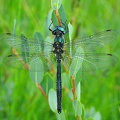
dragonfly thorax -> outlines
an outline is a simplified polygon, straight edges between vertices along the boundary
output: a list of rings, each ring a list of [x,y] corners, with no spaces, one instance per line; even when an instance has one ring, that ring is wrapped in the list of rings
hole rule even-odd
[[[60,27],[62,26],[57,26],[53,29],[51,29],[49,28],[50,31],[52,31],[52,34],[55,35],[53,47],[54,49],[53,48],[53,53],[54,53],[57,60],[61,60],[62,59],[62,55],[64,51],[63,48],[64,42],[63,35],[67,32],[65,32],[64,28]]]
[[[54,39],[54,43],[59,42],[62,44],[64,44],[64,39],[62,37],[58,36],[57,35]]]
[[[64,51],[63,48],[63,43],[62,43],[58,41],[54,43],[53,46],[54,50],[53,48],[53,54],[54,52],[55,56],[57,56],[57,59],[59,55],[59,58],[62,58],[62,55]]]

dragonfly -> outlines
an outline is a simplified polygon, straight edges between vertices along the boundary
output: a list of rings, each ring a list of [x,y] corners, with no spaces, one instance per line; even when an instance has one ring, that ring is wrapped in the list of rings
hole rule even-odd
[[[80,65],[78,64],[79,69],[81,67],[83,72],[84,71],[95,70],[100,69],[107,68],[116,63],[117,59],[114,55],[106,51],[104,51],[104,48],[114,40],[116,39],[116,37],[119,33],[118,31],[112,30],[108,30],[101,32],[95,34],[90,36],[84,37],[69,41],[66,42],[65,38],[64,37],[67,32],[62,26],[56,26],[52,29],[49,25],[49,29],[54,37],[54,41],[50,42],[38,39],[30,39],[26,37],[23,35],[19,35],[8,33],[3,34],[0,38],[1,39],[8,45],[15,49],[13,49],[13,54],[7,56],[4,60],[4,61],[8,66],[13,67],[18,69],[22,69],[26,70],[33,71],[45,72],[52,69],[52,68],[56,68],[56,84],[57,104],[57,109],[58,113],[61,113],[62,107],[62,90],[61,69],[61,64],[66,63],[69,67],[70,65],[69,69],[74,72],[75,62],[71,62],[76,59],[81,61]]]

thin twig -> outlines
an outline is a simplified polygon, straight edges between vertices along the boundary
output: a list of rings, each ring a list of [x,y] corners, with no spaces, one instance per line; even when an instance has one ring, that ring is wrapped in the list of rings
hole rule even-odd
[[[71,76],[72,83],[72,87],[73,97],[75,101],[76,99],[76,85],[74,76]]]
[[[37,88],[40,90],[42,94],[45,98],[48,103],[48,98],[41,85],[36,83]]]
[[[12,52],[18,59],[25,69],[28,70],[30,69],[28,65],[24,62],[17,52],[16,49],[12,48]]]
[[[79,116],[77,116],[77,120],[81,120],[81,117]]]
[[[61,26],[62,25],[61,22],[59,13],[58,9],[54,11],[56,12],[55,13],[58,21],[58,25]]]
[[[29,70],[29,66],[23,61],[17,52],[16,49],[14,49],[13,47],[12,52],[19,60],[24,67],[28,70]],[[47,95],[45,93],[43,89],[40,84],[38,84],[36,83],[37,88],[39,88],[39,89],[44,97],[46,97],[44,98],[48,101]]]

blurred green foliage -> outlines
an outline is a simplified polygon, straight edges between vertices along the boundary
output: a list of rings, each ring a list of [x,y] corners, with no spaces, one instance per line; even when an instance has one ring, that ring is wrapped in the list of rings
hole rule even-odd
[[[41,119],[48,120],[54,120],[57,118],[54,114],[50,109],[48,104],[45,99],[42,95],[39,90],[31,80],[28,73],[24,71],[21,71],[9,68],[2,63],[3,57],[7,56],[11,49],[5,45],[4,45],[1,40],[0,45],[0,120],[12,120],[16,119],[17,120],[36,120]],[[81,84],[81,100],[85,108],[86,113],[86,117],[90,117],[93,115],[97,114],[96,111],[100,114],[102,120],[118,120],[120,117],[120,64],[118,63],[108,71],[94,73],[96,72],[88,73],[84,73],[85,75],[80,77],[82,79]],[[96,0],[71,0],[67,1],[63,0],[63,4],[67,17],[67,21],[70,21],[74,28],[73,37],[74,38],[82,36],[90,35],[96,32],[102,31],[108,29],[120,29],[120,0],[111,0],[107,1],[103,0],[100,1]],[[14,19],[18,20],[17,21],[17,25],[16,32],[18,34],[24,33],[28,38],[33,37],[34,32],[37,31],[41,32],[44,38],[49,35],[51,35],[48,29],[47,20],[48,14],[51,9],[51,1],[45,0],[36,1],[30,0],[0,0],[0,33],[9,32],[13,32],[13,29]],[[73,111],[73,107],[63,89],[63,108],[66,115],[66,119],[71,120],[75,119]],[[114,53],[120,60],[120,54],[119,56],[120,50],[119,46],[120,44],[120,39],[113,44]],[[55,78],[55,76],[47,76],[48,79]],[[64,72],[63,74],[63,80],[67,79]],[[57,84],[54,82],[55,86]]]

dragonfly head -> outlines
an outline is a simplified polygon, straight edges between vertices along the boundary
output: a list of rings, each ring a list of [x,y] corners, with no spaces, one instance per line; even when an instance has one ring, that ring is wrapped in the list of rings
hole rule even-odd
[[[52,34],[57,36],[57,37],[61,36],[65,34],[65,32],[64,28],[61,27],[61,26],[57,26],[52,30]]]

